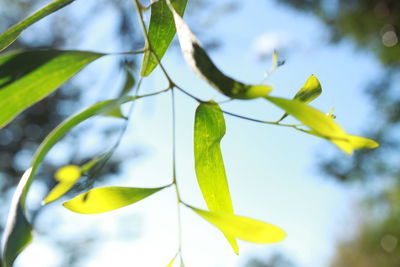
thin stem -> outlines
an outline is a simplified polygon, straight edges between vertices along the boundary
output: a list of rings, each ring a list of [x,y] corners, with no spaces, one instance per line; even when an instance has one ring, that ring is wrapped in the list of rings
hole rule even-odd
[[[174,87],[181,91],[181,92],[195,100],[200,103],[204,103],[207,101],[204,101],[195,96],[182,88],[179,86],[175,84],[174,83]]]
[[[178,221],[179,243],[179,247],[178,251],[180,254],[180,258],[182,262],[182,253],[181,255],[182,247],[182,234],[181,215],[180,208],[181,198],[178,186],[176,171],[176,112],[175,97],[174,88],[171,89],[172,113],[172,155],[173,171],[172,169],[173,182],[171,182],[175,185],[175,189],[177,200],[177,213]]]
[[[112,53],[109,55],[133,55],[145,53],[145,52],[149,50],[146,48],[144,48],[142,49],[130,51],[120,52]]]

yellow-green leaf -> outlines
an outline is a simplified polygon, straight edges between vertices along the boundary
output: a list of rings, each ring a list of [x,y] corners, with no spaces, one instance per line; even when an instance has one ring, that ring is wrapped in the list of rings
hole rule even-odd
[[[58,10],[71,3],[76,0],[57,0],[44,7],[27,18],[21,21],[4,32],[0,36],[0,52],[6,48],[13,43],[24,30],[33,24],[45,17]]]
[[[176,259],[179,254],[179,251],[172,259],[168,264],[167,267],[172,267],[174,264]]]
[[[123,119],[127,119],[126,118],[122,113],[122,111],[120,107],[118,107],[120,106],[116,107],[110,110],[103,114],[105,116],[117,118]]]
[[[127,206],[137,202],[159,191],[166,187],[154,188],[143,188],[121,187],[102,187],[93,189],[74,198],[68,201],[63,203],[63,206],[72,211],[77,213],[86,214],[94,214],[107,212]]]
[[[266,99],[281,108],[288,113],[313,130],[314,131],[304,131],[326,139],[330,141],[336,145],[347,154],[352,154],[354,149],[375,148],[379,146],[379,144],[372,140],[367,138],[349,135],[330,117],[316,109],[309,106],[297,100],[291,100],[280,98],[267,96]]]
[[[309,103],[320,95],[321,95],[322,91],[321,85],[318,79],[313,75],[312,74],[303,86],[296,94],[294,98],[294,99],[304,103]],[[281,121],[288,116],[288,113],[285,113],[281,118],[279,121]]]
[[[148,36],[150,43],[150,45],[159,60],[161,60],[171,43],[175,35],[176,30],[173,17],[167,5],[166,0],[161,0],[151,5],[151,14],[148,32]],[[141,76],[148,76],[154,69],[158,64],[157,59],[152,55],[150,51],[146,51],[144,54],[141,71]],[[173,0],[172,3],[175,9],[180,16],[183,16],[187,2],[187,0]]]
[[[71,189],[72,187],[77,181],[81,176],[81,169],[79,166],[73,165],[68,165],[61,168],[56,172],[54,179],[59,182],[50,192],[43,200],[43,204],[46,204],[54,201],[58,199]]]
[[[278,55],[276,51],[275,50],[272,56],[272,62],[273,68],[276,68],[277,67],[279,62],[278,59]]]
[[[304,103],[309,103],[320,95],[321,95],[322,91],[321,85],[318,79],[313,75],[312,74],[303,86],[296,94],[294,98],[294,99]]]
[[[42,99],[51,93],[76,74],[83,68],[91,62],[104,55],[97,53],[78,51],[68,51],[43,50],[39,51],[16,52],[0,55],[0,105],[1,109],[0,116],[0,129],[6,125],[21,112]]]
[[[193,71],[210,85],[221,93],[231,98],[244,99],[251,99],[265,96],[272,90],[272,86],[262,85],[251,85],[242,83],[231,78],[226,75],[217,68],[205,51],[201,46],[199,42],[188,26],[174,9],[172,5],[168,5],[173,14],[178,36],[182,52],[186,61]]]
[[[273,243],[278,242],[283,240],[286,236],[285,232],[277,226],[253,219],[246,217],[227,214],[217,212],[207,211],[186,205],[198,214],[209,222],[214,225],[222,231],[242,240],[254,243]]]
[[[223,114],[218,104],[212,102],[208,104],[204,102],[198,106],[195,116],[194,139],[195,169],[198,183],[207,206],[210,211],[222,212],[230,214],[234,213],[232,202],[231,198],[222,155],[220,145],[221,140],[225,134],[226,129]],[[228,234],[224,233],[235,252],[238,253],[238,248],[236,240]]]

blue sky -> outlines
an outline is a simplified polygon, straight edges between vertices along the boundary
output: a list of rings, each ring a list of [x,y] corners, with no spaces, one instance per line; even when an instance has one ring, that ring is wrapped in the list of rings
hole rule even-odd
[[[265,221],[279,226],[287,232],[287,239],[278,244],[260,245],[241,242],[242,253],[237,257],[219,232],[187,209],[182,208],[183,222],[183,254],[186,265],[191,267],[241,266],[249,256],[265,257],[269,254],[280,251],[292,258],[301,267],[326,267],[334,251],[335,242],[351,234],[357,222],[354,206],[359,194],[357,188],[348,188],[328,179],[317,172],[316,156],[333,154],[337,149],[325,141],[284,128],[258,124],[226,116],[227,133],[222,142],[222,150],[236,213]],[[261,82],[264,72],[270,68],[270,60],[259,61],[256,53],[270,51],[268,39],[286,59],[286,64],[272,75],[268,81],[274,88],[273,95],[291,98],[311,74],[317,75],[322,85],[323,95],[311,105],[327,112],[334,106],[338,121],[350,134],[361,134],[366,127],[371,110],[362,91],[367,81],[379,71],[379,66],[372,56],[354,49],[351,43],[344,42],[337,46],[328,45],[328,36],[323,26],[309,14],[296,12],[279,5],[274,1],[240,1],[241,8],[236,12],[225,16],[209,29],[201,29],[204,36],[216,36],[222,40],[223,46],[210,54],[215,63],[226,73],[240,80],[252,83]],[[165,266],[177,250],[176,205],[172,190],[168,189],[138,204],[108,214],[89,216],[74,214],[64,209],[57,203],[51,206],[43,216],[50,216],[55,213],[62,218],[64,226],[56,234],[72,235],[96,227],[104,236],[104,242],[85,266]],[[110,180],[107,185],[136,186],[157,186],[169,183],[171,176],[171,129],[170,94],[138,102],[133,115],[132,123],[121,147],[141,146],[146,150],[145,155],[137,160],[124,164],[125,171],[121,180]],[[182,196],[185,201],[199,207],[205,207],[196,183],[193,158],[193,125],[196,102],[177,92],[177,154],[178,180]],[[203,99],[225,99],[190,71],[176,48],[165,56],[163,62],[171,76],[180,85]],[[283,113],[263,100],[252,100],[223,104],[224,109],[266,120],[275,120]],[[35,241],[17,261],[17,266],[28,266],[31,261],[41,261],[40,266],[57,266],[57,256],[46,244],[46,239],[37,234]],[[104,58],[93,64],[78,77],[85,79],[95,72],[97,77],[105,77],[114,59]],[[142,92],[158,90],[166,87],[161,71],[157,70],[143,83]],[[95,47],[99,40],[108,40],[101,28],[92,41],[79,45],[80,49],[113,49],[111,41]],[[109,238],[121,235],[117,230],[121,221],[134,229],[126,230],[128,238]],[[73,8],[79,8],[84,1],[77,1]],[[108,14],[106,25],[112,21],[112,14]],[[36,255],[49,255],[45,261]],[[94,87],[101,87],[101,81],[96,81]],[[123,154],[129,156],[129,151],[121,149]],[[40,196],[40,184],[36,186]],[[132,225],[126,222],[132,218]]]

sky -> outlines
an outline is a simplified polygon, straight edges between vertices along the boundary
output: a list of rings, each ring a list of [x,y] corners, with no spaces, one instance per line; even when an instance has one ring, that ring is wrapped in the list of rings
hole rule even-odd
[[[360,190],[337,183],[319,173],[316,164],[319,158],[327,157],[338,150],[330,143],[283,127],[269,126],[225,116],[227,131],[221,145],[235,211],[239,215],[251,217],[279,226],[287,232],[287,238],[280,243],[263,245],[240,242],[241,254],[236,256],[220,232],[185,207],[181,207],[182,218],[183,256],[186,266],[195,267],[243,266],[247,259],[254,256],[264,258],[276,252],[284,253],[301,267],[325,267],[334,253],[335,242],[348,237],[353,232],[357,222],[356,201],[360,195]],[[311,105],[326,112],[334,108],[338,123],[351,134],[361,134],[366,127],[371,110],[362,91],[369,79],[379,72],[379,66],[372,56],[355,49],[349,41],[333,46],[328,44],[328,35],[317,19],[306,13],[299,13],[271,1],[240,1],[240,9],[219,19],[213,27],[201,29],[203,36],[218,37],[222,42],[221,48],[210,52],[210,56],[220,69],[239,80],[255,84],[263,80],[265,72],[270,68],[272,51],[276,49],[286,64],[271,75],[267,82],[275,88],[271,95],[290,98],[300,89],[310,75],[314,74],[321,81],[323,94]],[[89,216],[75,214],[62,208],[59,201],[50,205],[37,221],[38,229],[34,241],[16,262],[16,267],[31,266],[34,261],[44,267],[57,266],[60,255],[49,246],[45,236],[41,236],[40,223],[47,216],[59,216],[61,225],[52,234],[63,235],[72,240],[74,236],[95,229],[101,234],[102,244],[95,244],[95,251],[82,266],[134,266],[149,267],[166,266],[177,250],[178,243],[176,194],[169,188],[135,205],[105,214]],[[122,178],[109,180],[106,185],[153,187],[168,184],[171,180],[171,103],[169,93],[137,102],[120,154],[126,157],[134,153],[132,147],[143,147],[144,154],[137,159],[126,161]],[[198,207],[205,207],[195,178],[193,152],[193,125],[196,102],[177,92],[177,178],[182,197],[186,202]],[[194,74],[184,62],[179,49],[172,49],[162,60],[168,72],[179,85],[203,99],[225,99]],[[283,113],[264,100],[228,102],[221,106],[226,110],[260,119],[275,120]],[[78,49],[113,50],[112,44],[104,34],[114,17],[105,11],[107,18],[94,34],[92,41],[78,45]],[[100,87],[114,61],[110,58],[104,58],[89,66],[77,79],[89,79],[94,74],[101,78],[92,84],[96,88]],[[143,84],[141,93],[164,89],[166,82],[158,68]],[[44,192],[40,184],[35,184],[36,194],[29,196],[37,203]],[[102,141],[93,136],[85,142],[88,150]],[[84,8],[83,1],[77,1],[72,8]],[[190,26],[191,18],[196,12],[190,12],[188,20]],[[89,99],[95,90],[86,93]],[[103,41],[102,47],[92,47]]]

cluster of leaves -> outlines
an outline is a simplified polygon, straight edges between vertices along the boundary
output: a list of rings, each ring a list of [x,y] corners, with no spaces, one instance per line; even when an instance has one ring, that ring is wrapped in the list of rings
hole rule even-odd
[[[133,204],[163,189],[174,187],[178,204],[187,207],[221,230],[236,253],[240,252],[236,238],[256,243],[266,243],[277,242],[285,238],[285,232],[276,226],[246,217],[235,215],[229,190],[220,144],[225,132],[224,114],[267,124],[287,127],[328,140],[350,155],[355,149],[374,148],[379,145],[371,139],[347,134],[334,120],[332,114],[326,114],[308,105],[313,100],[323,92],[317,78],[312,75],[292,100],[269,96],[272,86],[260,84],[254,85],[246,84],[229,77],[216,67],[182,17],[188,0],[159,0],[147,7],[142,6],[139,1],[134,1],[145,40],[145,46],[142,50],[111,54],[77,51],[42,50],[34,51],[13,51],[0,55],[0,105],[2,109],[0,116],[0,127],[4,127],[25,109],[43,99],[90,63],[104,56],[117,55],[144,54],[141,73],[142,78],[149,75],[156,66],[160,67],[169,83],[167,88],[150,94],[140,95],[136,92],[133,96],[124,90],[119,97],[97,103],[70,117],[55,128],[45,139],[38,148],[30,166],[22,177],[14,195],[7,222],[3,255],[3,262],[5,267],[11,266],[18,255],[32,240],[32,227],[26,215],[26,198],[39,166],[51,148],[73,128],[92,117],[100,115],[111,116],[129,121],[120,110],[120,105],[166,92],[171,92],[173,101],[175,89],[196,100],[199,104],[195,114],[194,137],[194,157],[197,180],[208,210],[199,209],[182,200],[178,189],[175,168],[175,152],[172,180],[170,184],[154,188],[106,187],[92,189],[64,203],[64,207],[78,213],[91,214],[106,212]],[[160,61],[170,44],[176,32],[178,35],[181,49],[186,61],[191,68],[212,87],[232,100],[246,100],[262,98],[283,110],[284,114],[278,121],[265,121],[249,118],[222,110],[216,102],[201,100],[176,84],[168,74]],[[95,158],[81,166],[71,165],[60,168],[55,177],[58,184],[42,202],[46,204],[56,200],[65,194],[84,174],[104,164],[118,146],[118,142],[110,151]],[[27,28],[39,20],[73,2],[73,0],[56,0],[0,35],[0,51],[8,47]],[[284,124],[280,122],[290,114],[302,124]],[[151,9],[150,23],[147,30],[142,14]],[[178,255],[183,266],[181,247],[168,266],[172,266]],[[274,56],[274,68],[279,65],[276,54]]]

